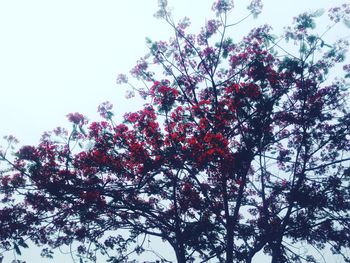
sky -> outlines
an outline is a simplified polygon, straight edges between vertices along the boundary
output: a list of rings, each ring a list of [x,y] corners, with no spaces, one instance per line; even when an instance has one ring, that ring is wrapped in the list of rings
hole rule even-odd
[[[147,53],[145,38],[148,37],[154,40],[167,40],[172,34],[171,29],[163,22],[153,17],[157,9],[157,0],[40,0],[0,0],[0,137],[11,134],[20,139],[20,145],[36,144],[42,133],[58,126],[71,127],[65,116],[71,112],[80,112],[92,120],[98,119],[97,106],[107,100],[114,104],[116,117],[120,119],[125,112],[134,110],[143,105],[140,100],[128,100],[124,98],[126,88],[116,85],[117,73],[128,73],[138,59]],[[243,22],[232,35],[233,40],[252,27],[267,23],[271,24],[277,34],[281,33],[283,26],[289,25],[294,16],[304,11],[327,8],[346,2],[345,0],[264,0],[264,13],[257,19]],[[167,0],[172,7],[175,20],[187,16],[192,19],[194,33],[209,18],[213,15],[210,11],[213,0]],[[235,10],[231,15],[232,22],[238,21],[247,14],[245,7],[247,0],[237,0]],[[331,33],[332,38],[343,37],[350,34],[343,26]],[[37,259],[34,252],[26,252],[27,263],[46,262],[42,259]],[[4,263],[9,263],[14,258],[11,254],[5,258]],[[62,262],[58,259],[47,261],[53,263]],[[71,262],[69,256],[66,262]]]

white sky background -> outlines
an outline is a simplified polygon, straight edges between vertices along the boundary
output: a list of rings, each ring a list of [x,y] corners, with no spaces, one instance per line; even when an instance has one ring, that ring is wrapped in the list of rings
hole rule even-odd
[[[125,100],[124,95],[126,89],[115,84],[117,73],[127,73],[134,65],[137,59],[146,54],[145,36],[155,40],[166,40],[172,33],[171,29],[163,22],[153,17],[157,7],[157,0],[43,0],[0,0],[0,137],[11,134],[16,136],[22,144],[36,144],[43,132],[59,126],[71,127],[65,116],[71,112],[79,112],[89,117],[92,121],[98,118],[96,110],[100,103],[108,100],[114,104],[114,111],[119,118],[127,111],[132,111],[143,104],[138,100]],[[264,9],[259,19],[246,21],[231,31],[231,37],[238,42],[240,29],[248,30],[252,27],[267,23],[272,25],[276,34],[282,33],[282,27],[291,23],[293,16],[305,11],[339,5],[347,0],[263,0]],[[175,21],[184,16],[190,17],[194,27],[198,29],[206,19],[212,17],[210,10],[213,0],[168,0],[170,6],[174,7]],[[236,22],[247,14],[245,7],[250,1],[246,0],[236,0],[237,10],[231,14],[231,22]],[[343,27],[339,27],[332,33],[335,38],[347,36],[350,32]],[[34,259],[34,253],[30,253],[30,258],[21,257],[29,263],[47,262],[43,259]],[[9,263],[14,257],[7,257],[3,263]],[[53,263],[62,262],[62,260],[48,260]],[[71,262],[69,256],[66,262]]]

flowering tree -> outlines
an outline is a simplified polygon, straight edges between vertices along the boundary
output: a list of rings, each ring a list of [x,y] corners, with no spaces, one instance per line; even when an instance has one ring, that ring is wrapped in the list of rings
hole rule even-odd
[[[3,150],[0,157],[7,165],[1,172],[0,246],[6,249],[26,247],[26,238],[43,247],[43,255],[51,256],[51,249],[78,241],[78,253],[94,260],[96,250],[106,254],[111,262],[124,262],[132,252],[141,253],[148,249],[145,242],[149,236],[159,237],[173,248],[178,262],[251,262],[257,253],[262,252],[271,256],[271,262],[316,262],[315,251],[322,252],[328,250],[343,257],[347,263],[350,259],[344,251],[350,247],[350,153],[350,114],[346,102],[350,65],[343,65],[345,79],[337,72],[337,78],[330,80],[332,68],[344,62],[348,44],[344,38],[329,44],[315,30],[315,20],[322,12],[300,14],[280,38],[273,37],[270,26],[257,27],[238,43],[227,36],[235,25],[229,22],[228,14],[233,7],[232,1],[222,0],[216,1],[213,6],[216,18],[207,22],[198,35],[188,34],[189,19],[184,19],[176,25],[163,0],[156,15],[170,25],[175,35],[168,41],[147,41],[150,53],[137,63],[131,74],[143,82],[144,89],[131,86],[130,94],[138,93],[148,101],[140,111],[124,114],[124,123],[118,124],[113,121],[112,105],[107,102],[100,105],[99,111],[104,121],[89,123],[81,113],[68,114],[68,118],[73,126],[71,133],[61,128],[44,134],[39,145],[21,147],[12,161]],[[350,5],[346,4],[328,11],[331,25],[328,30],[340,22],[350,25]],[[254,0],[248,7],[251,15],[259,15],[262,6],[259,1]],[[315,248],[302,254],[297,250],[301,246]],[[128,83],[126,76],[119,75],[118,82]],[[15,142],[14,137],[8,137],[9,145]],[[164,71],[159,79],[159,69]]]

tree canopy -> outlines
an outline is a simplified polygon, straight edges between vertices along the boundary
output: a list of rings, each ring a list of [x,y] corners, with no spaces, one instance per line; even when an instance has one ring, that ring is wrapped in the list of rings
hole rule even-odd
[[[233,28],[240,25],[231,22],[229,14],[234,6],[230,0],[218,0],[213,4],[214,18],[207,21],[198,34],[187,33],[190,23],[188,18],[174,22],[165,0],[161,0],[156,16],[169,25],[175,35],[167,41],[146,40],[149,51],[130,72],[138,81],[136,85],[129,82],[126,75],[118,75],[118,83],[130,83],[129,95],[139,94],[147,103],[138,111],[125,114],[123,123],[115,123],[111,103],[106,102],[98,106],[102,121],[90,122],[79,112],[66,115],[73,126],[71,131],[60,128],[44,134],[37,146],[22,146],[12,158],[6,149],[1,150],[0,197],[0,248],[15,249],[19,254],[28,239],[43,248],[42,255],[50,257],[54,248],[78,242],[77,253],[83,259],[96,260],[96,250],[109,257],[109,262],[126,262],[133,253],[141,254],[147,250],[146,241],[150,235],[159,238],[173,247],[177,262],[251,262],[258,253],[269,254],[272,263],[293,262],[317,262],[316,252],[323,253],[328,250],[343,257],[344,262],[350,262],[350,258],[346,251],[350,246],[350,117],[348,99],[350,65],[344,64],[348,43],[345,38],[330,44],[324,40],[325,34],[339,23],[350,24],[350,4],[328,10],[329,26],[326,32],[319,32],[315,29],[317,18],[325,14],[320,10],[299,15],[281,37],[273,36],[271,27],[266,25],[255,28],[238,42],[231,38]],[[253,0],[248,7],[251,16],[257,16],[261,11],[261,1]],[[7,136],[9,147],[17,140],[13,137]],[[310,249],[303,254],[297,249],[302,246]],[[168,262],[166,258],[160,257],[159,261]]]

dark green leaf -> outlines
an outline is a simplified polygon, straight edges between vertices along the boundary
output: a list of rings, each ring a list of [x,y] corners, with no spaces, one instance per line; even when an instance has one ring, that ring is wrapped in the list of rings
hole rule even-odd
[[[146,39],[145,39],[147,44],[151,44],[152,42],[152,40],[150,38],[146,37]]]
[[[79,127],[79,131],[84,135],[86,135],[86,133],[84,129],[80,126]]]
[[[21,252],[17,244],[16,243],[12,244],[14,245],[14,247],[16,254],[21,255]]]
[[[343,22],[344,23],[346,27],[350,28],[350,20],[344,19]]]
[[[23,241],[25,240],[20,240],[18,243],[18,245],[24,248],[28,248],[28,245]]]
[[[344,171],[344,176],[346,177],[350,177],[350,168],[346,168]]]
[[[322,16],[325,12],[325,10],[323,9],[319,9],[315,11],[312,15],[314,17],[318,17]]]
[[[298,50],[302,53],[306,53],[307,51],[307,47],[305,43],[302,43],[300,47],[300,50]]]

